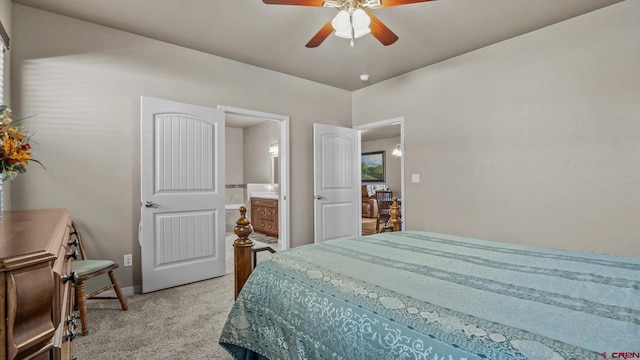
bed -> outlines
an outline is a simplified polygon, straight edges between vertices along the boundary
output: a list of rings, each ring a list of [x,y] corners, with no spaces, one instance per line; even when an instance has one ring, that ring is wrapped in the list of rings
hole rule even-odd
[[[300,247],[273,255],[271,260],[261,262],[249,277],[232,308],[220,338],[220,344],[237,359],[422,359],[428,360],[481,359],[598,359],[613,353],[640,351],[640,259],[582,252],[570,252],[479,240],[434,233],[407,231],[383,233],[359,238],[329,241]]]

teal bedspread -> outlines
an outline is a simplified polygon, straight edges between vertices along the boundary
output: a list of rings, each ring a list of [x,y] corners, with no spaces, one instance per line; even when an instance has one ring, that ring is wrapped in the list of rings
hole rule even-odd
[[[571,252],[478,240],[425,232],[381,233],[357,239],[327,241],[275,254],[271,260],[262,262],[254,271],[234,304],[219,341],[236,359],[423,359],[427,360],[492,359],[601,359],[601,353],[640,352],[640,259],[581,252]]]

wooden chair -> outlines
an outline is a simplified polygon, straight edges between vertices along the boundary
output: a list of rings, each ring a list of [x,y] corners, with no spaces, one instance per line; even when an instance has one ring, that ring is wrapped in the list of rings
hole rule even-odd
[[[388,190],[377,190],[376,193],[376,198],[378,210],[378,215],[376,221],[376,232],[380,232],[380,223],[385,224],[389,222],[390,218],[390,208],[393,201],[392,191]]]
[[[127,310],[128,306],[119,286],[116,278],[113,272],[119,265],[110,260],[89,260],[86,254],[81,234],[76,223],[72,220],[72,230],[70,233],[70,238],[71,242],[77,245],[80,251],[81,260],[72,261],[72,269],[77,273],[78,279],[76,285],[76,310],[79,310],[82,328],[82,334],[84,337],[88,332],[86,299],[119,299],[122,309]],[[111,284],[89,294],[85,296],[84,281],[106,273],[110,277]],[[97,295],[111,289],[115,291],[117,297],[97,297]]]

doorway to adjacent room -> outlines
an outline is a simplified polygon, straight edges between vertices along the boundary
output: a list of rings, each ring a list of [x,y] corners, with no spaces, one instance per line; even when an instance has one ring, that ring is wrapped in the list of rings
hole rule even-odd
[[[278,251],[289,249],[289,234],[288,173],[289,169],[288,138],[288,116],[279,115],[223,106],[217,108],[225,111],[226,141],[225,197],[226,249],[227,257],[232,261],[227,261],[227,273],[233,272],[233,251],[232,244],[236,237],[232,230],[240,215],[239,208],[244,205],[247,210],[246,215],[251,222],[255,232],[251,236],[257,247],[268,246]]]
[[[403,216],[402,212],[404,195],[404,118],[401,117],[354,127],[359,130],[361,155],[361,172],[360,176],[361,182],[361,232],[363,236],[377,233],[383,229],[387,220],[380,208],[376,198],[376,192],[380,190],[391,191],[391,197],[397,197],[401,210],[401,217]],[[404,230],[404,221],[400,228]]]

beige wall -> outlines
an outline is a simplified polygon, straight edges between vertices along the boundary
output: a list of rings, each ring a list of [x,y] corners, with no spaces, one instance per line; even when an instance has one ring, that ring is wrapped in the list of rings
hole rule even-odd
[[[251,127],[245,128],[244,133],[244,175],[245,183],[271,183],[271,156],[269,152],[270,145],[279,142],[279,121],[266,121]]]
[[[392,152],[397,144],[401,143],[401,139],[398,135],[398,137],[387,138],[361,142],[361,149],[362,153],[376,151],[385,151],[385,184],[388,185],[394,196],[401,198],[401,157],[393,156]],[[365,185],[367,182],[363,182]]]
[[[588,250],[624,255],[640,256],[640,53],[640,1],[625,1],[597,11],[400,76],[353,93],[353,125],[405,116],[405,174],[420,173],[422,183],[406,183],[407,229],[426,230],[488,239],[569,249]]]
[[[134,253],[134,268],[120,268],[118,277],[123,287],[140,283],[140,250],[137,237],[140,214],[140,132],[139,111],[141,95],[213,107],[223,105],[290,116],[291,174],[291,246],[313,242],[313,231],[312,170],[312,122],[351,126],[351,96],[347,91],[108,28],[20,5],[13,4],[12,92],[14,109],[20,114],[38,114],[27,122],[35,131],[34,155],[46,165],[47,171],[33,166],[13,183],[13,208],[67,208],[85,230],[91,255],[122,263],[123,254]]]
[[[243,134],[243,129],[239,128],[225,127],[225,184],[245,184],[243,168],[244,149]]]

